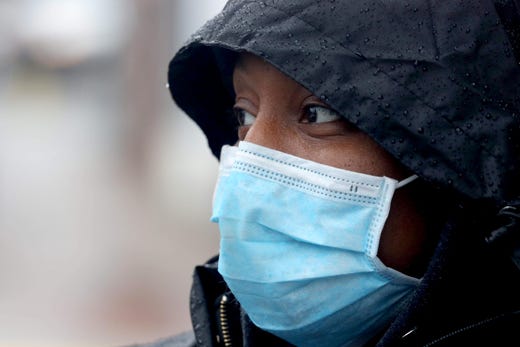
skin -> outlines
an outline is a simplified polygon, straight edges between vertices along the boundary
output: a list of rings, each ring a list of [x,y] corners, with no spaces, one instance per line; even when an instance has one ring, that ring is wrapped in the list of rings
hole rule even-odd
[[[412,175],[403,166],[367,135],[345,120],[311,92],[260,58],[250,54],[242,53],[234,69],[233,82],[236,97],[234,109],[241,125],[238,130],[239,139],[247,141],[306,159],[338,168],[378,176],[387,176],[398,180],[402,180]],[[424,253],[426,248],[427,236],[425,218],[417,206],[419,205],[412,194],[414,182],[397,190],[392,201],[390,213],[383,230],[378,251],[378,258],[386,265],[411,276],[420,277],[424,270]]]

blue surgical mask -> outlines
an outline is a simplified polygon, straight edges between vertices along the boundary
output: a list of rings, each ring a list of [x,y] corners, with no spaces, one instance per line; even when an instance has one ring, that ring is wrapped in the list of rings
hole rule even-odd
[[[377,257],[380,236],[389,211],[394,190],[412,180],[415,176],[400,183],[390,178],[373,176],[339,169],[307,160],[247,142],[240,142],[238,147],[225,146],[222,151],[219,178],[214,196],[212,221],[218,222],[221,235],[219,270],[225,281],[252,321],[259,327],[297,346],[361,346],[388,324],[394,317],[399,306],[420,281],[385,266]]]

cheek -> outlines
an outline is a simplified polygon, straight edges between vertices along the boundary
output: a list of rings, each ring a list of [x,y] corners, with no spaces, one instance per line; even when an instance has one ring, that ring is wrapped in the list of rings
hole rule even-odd
[[[406,274],[416,277],[421,277],[423,273],[426,249],[426,242],[427,240],[425,219],[418,208],[418,204],[414,202],[410,195],[405,192],[408,187],[395,193],[389,215],[382,233],[378,252],[378,256],[383,263],[388,266]]]
[[[239,126],[237,131],[238,139],[239,141],[243,141],[245,138],[248,131],[249,126]]]
[[[358,146],[359,154],[359,161],[367,173],[377,176],[384,176],[396,179],[401,180],[411,175],[400,163],[380,146],[371,139],[368,139]]]
[[[377,176],[385,176],[400,180],[410,176],[404,168],[389,154],[372,140],[362,134],[361,138],[355,140],[351,139],[339,139],[339,141],[332,143],[328,146],[319,150],[315,150],[316,158],[311,160],[317,161],[323,164],[330,165],[338,168],[367,174]]]

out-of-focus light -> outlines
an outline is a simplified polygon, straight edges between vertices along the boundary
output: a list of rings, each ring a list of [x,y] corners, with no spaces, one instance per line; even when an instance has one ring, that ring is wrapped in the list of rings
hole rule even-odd
[[[18,43],[16,39],[16,30],[18,7],[15,1],[9,0],[11,1],[0,1],[0,36],[2,39],[2,43],[0,46],[0,65],[6,65],[15,54],[18,48]]]
[[[19,37],[25,50],[34,61],[50,67],[65,67],[78,64],[90,59],[114,54],[124,44],[129,32],[129,17],[131,13],[130,3],[119,0],[29,0],[24,2],[19,30]]]

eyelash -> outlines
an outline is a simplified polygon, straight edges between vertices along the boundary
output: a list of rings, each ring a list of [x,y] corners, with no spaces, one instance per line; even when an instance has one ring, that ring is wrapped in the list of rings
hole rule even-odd
[[[304,114],[300,122],[305,124],[309,124],[318,123],[316,124],[331,122],[336,120],[341,119],[341,116],[335,111],[325,106],[317,104],[311,104],[304,107]],[[233,107],[233,113],[239,126],[244,126],[251,125],[254,120],[255,116],[249,112],[239,107]],[[323,116],[327,116],[331,119],[321,122],[317,122],[319,114],[318,115],[318,110],[324,110],[326,114],[320,114]],[[249,123],[247,119],[247,118],[249,118]]]
[[[321,105],[312,104],[305,107],[305,111],[306,115],[305,115],[309,121],[303,123],[325,123],[337,120],[341,118],[341,116],[335,111],[325,106]],[[334,118],[323,122],[316,122],[318,117],[318,112],[316,111],[313,112],[312,109],[316,109],[323,110],[328,114],[326,115],[332,118]],[[310,121],[312,119],[315,121]]]
[[[234,107],[233,109],[233,113],[237,122],[239,126],[243,126],[246,125],[245,122],[245,117],[244,113],[248,113],[250,115],[254,117],[253,115],[243,109],[238,107]]]

